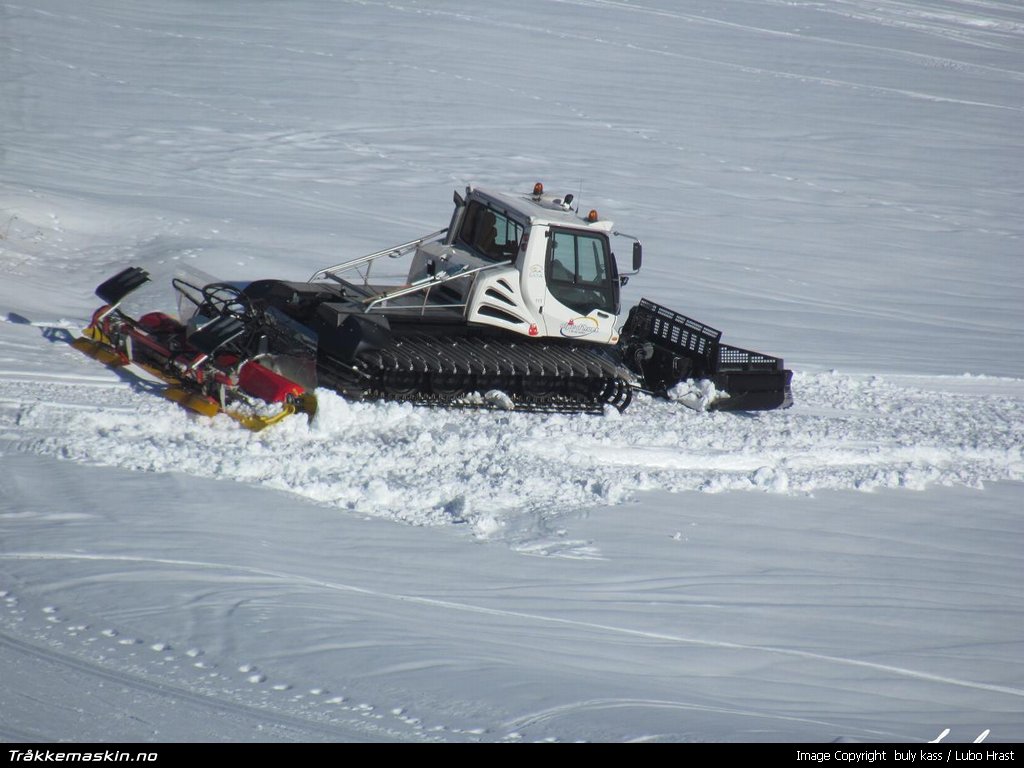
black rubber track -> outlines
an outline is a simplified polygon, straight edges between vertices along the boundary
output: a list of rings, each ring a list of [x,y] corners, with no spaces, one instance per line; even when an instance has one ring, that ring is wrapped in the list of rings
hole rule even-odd
[[[386,348],[359,353],[354,365],[345,365],[328,358],[319,360],[322,382],[337,389],[347,396],[412,402],[418,404],[451,407],[502,407],[482,396],[495,389],[510,397],[516,411],[540,412],[601,413],[608,404],[622,412],[631,402],[632,388],[622,367],[600,347],[555,339],[524,341],[474,337],[412,333],[399,336]]]

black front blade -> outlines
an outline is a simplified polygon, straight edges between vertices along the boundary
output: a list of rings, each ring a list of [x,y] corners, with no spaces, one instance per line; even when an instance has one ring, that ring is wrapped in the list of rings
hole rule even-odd
[[[791,385],[792,371],[785,369],[774,371],[743,371],[720,373],[713,377],[716,388],[729,394],[728,398],[715,401],[711,407],[714,410],[754,411],[787,408],[793,404]]]

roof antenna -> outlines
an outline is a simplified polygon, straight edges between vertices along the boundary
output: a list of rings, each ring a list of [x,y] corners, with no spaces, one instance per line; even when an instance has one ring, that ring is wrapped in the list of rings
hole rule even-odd
[[[580,199],[582,195],[582,190],[583,182],[581,177],[579,183],[579,191],[577,196],[575,200],[576,204],[576,213],[579,213],[580,207]]]

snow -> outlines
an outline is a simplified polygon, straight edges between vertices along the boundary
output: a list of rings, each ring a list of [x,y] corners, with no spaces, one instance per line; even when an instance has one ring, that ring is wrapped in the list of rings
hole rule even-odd
[[[1024,271],[1020,268],[1024,10],[957,0],[699,3],[525,0],[514,7],[439,1],[275,4],[42,0],[0,3],[0,514],[0,738],[11,740],[785,741],[902,740],[1024,738],[1024,541]],[[794,408],[758,414],[716,413],[639,396],[623,415],[575,416],[348,402],[323,390],[313,422],[297,416],[258,434],[190,414],[68,346],[97,305],[93,286],[130,263],[154,276],[127,308],[175,310],[169,279],[184,265],[229,279],[306,278],[317,269],[445,226],[453,188],[530,189],[539,178],[551,193],[569,192],[645,242],[645,266],[624,291],[627,306],[645,296],[723,330],[725,342],[783,356],[794,371]],[[678,392],[698,404],[713,392]]]

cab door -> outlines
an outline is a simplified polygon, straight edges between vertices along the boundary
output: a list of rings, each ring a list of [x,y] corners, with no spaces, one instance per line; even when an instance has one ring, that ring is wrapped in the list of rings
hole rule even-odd
[[[548,297],[543,310],[548,334],[608,343],[614,334],[614,326],[619,308],[619,284],[607,237],[604,233],[551,227],[549,231],[545,270]]]

